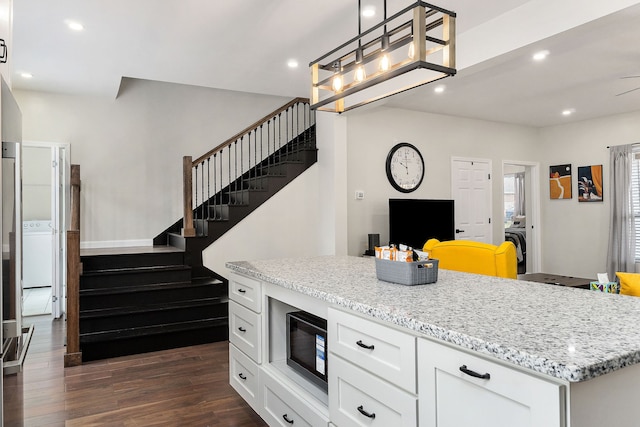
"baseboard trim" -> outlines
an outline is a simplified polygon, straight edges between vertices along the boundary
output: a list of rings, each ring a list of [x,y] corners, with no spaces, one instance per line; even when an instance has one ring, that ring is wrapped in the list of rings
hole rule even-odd
[[[153,239],[139,239],[137,240],[120,240],[98,241],[85,241],[80,243],[80,248],[83,249],[115,248],[126,247],[153,247]]]

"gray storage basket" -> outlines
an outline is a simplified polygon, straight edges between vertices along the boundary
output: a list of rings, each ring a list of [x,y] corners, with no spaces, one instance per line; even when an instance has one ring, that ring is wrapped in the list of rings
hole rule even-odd
[[[405,285],[413,285],[433,283],[437,282],[438,266],[438,259],[432,259],[425,261],[412,262],[392,261],[375,258],[377,279],[385,281]]]

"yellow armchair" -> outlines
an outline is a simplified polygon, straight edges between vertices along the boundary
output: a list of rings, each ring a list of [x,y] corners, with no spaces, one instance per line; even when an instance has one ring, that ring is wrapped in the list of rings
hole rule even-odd
[[[439,260],[439,268],[471,273],[515,279],[517,278],[517,258],[515,246],[510,242],[504,242],[498,246],[490,244],[465,240],[440,241],[436,239],[430,239],[424,244],[423,251],[428,252],[431,257]]]

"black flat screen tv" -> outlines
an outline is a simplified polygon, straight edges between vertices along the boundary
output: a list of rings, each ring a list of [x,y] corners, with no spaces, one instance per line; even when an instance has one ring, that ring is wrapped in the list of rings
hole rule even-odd
[[[455,239],[454,200],[420,199],[389,199],[389,229],[390,243],[396,244],[404,244],[420,250],[428,239],[433,238],[443,241]]]

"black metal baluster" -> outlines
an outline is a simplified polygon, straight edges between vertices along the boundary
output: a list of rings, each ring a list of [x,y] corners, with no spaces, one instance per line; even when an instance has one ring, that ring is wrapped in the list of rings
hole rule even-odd
[[[204,210],[205,206],[205,199],[204,178],[204,161],[202,161],[201,164],[202,168],[201,169],[201,186],[202,202],[200,207],[202,220],[203,221],[203,225],[204,227],[204,222],[206,219]]]
[[[237,162],[238,158],[237,151],[237,141],[238,143],[237,139],[234,143],[234,172],[233,176],[237,178],[238,174],[238,169]],[[236,178],[234,180],[234,192],[236,200],[236,204],[238,201],[238,179]],[[242,148],[243,142],[243,137],[241,137],[240,141],[240,145]],[[230,172],[230,184],[231,182],[231,170]]]
[[[217,153],[213,153],[213,190],[214,194],[218,195],[217,188],[217,166],[216,161]],[[214,219],[218,219],[217,214],[217,205],[218,201],[222,204],[222,195],[221,193],[215,198],[214,199]]]
[[[195,187],[194,191],[195,195],[195,201],[193,206],[192,207],[194,215],[194,220],[197,221],[198,219],[198,208],[197,210],[198,204],[198,165],[195,166],[195,171],[193,175],[195,175]],[[198,230],[197,225],[196,223],[196,231]]]
[[[207,164],[207,193],[206,206],[206,210],[207,220],[211,219],[210,205],[211,199],[210,178],[210,157],[206,158]]]
[[[295,141],[291,147],[295,159],[299,161],[298,149],[299,149],[298,145],[299,143],[298,138],[299,140],[299,133],[296,125],[297,123],[297,103],[291,107],[292,113],[292,122],[291,126],[292,130],[292,141]]]
[[[220,154],[219,161],[220,177],[219,181],[220,185],[220,193],[222,197],[223,193],[223,150],[225,149],[221,149]],[[221,214],[222,210],[223,199],[221,197],[220,203],[220,218],[222,218]],[[227,204],[230,204],[230,195],[228,191],[227,198]]]
[[[228,167],[227,165],[228,171],[228,189],[230,197],[231,198],[232,187],[231,186],[231,149],[229,146],[228,153]]]
[[[289,136],[289,109],[290,111],[289,107],[285,112],[285,153],[287,157],[287,159],[289,158],[289,154],[290,142],[291,140]]]
[[[249,184],[250,184],[252,176],[251,167],[251,149],[250,142],[249,140],[248,149],[248,180]]]
[[[278,147],[279,151],[281,150],[282,146],[282,130],[281,132],[282,122],[281,113],[279,113],[278,118],[278,126],[279,132],[278,130],[279,135],[278,140]]]
[[[270,137],[270,124],[271,120],[270,118],[267,122],[267,170],[270,171],[271,165],[270,145],[269,143]]]
[[[235,160],[236,167],[235,172],[233,176],[234,181],[234,185],[236,193],[236,204],[243,204],[243,195],[242,190],[243,186],[241,177],[241,173],[243,166],[241,163],[240,168],[240,173],[239,175],[237,164],[238,156],[236,151],[236,162]],[[240,142],[240,152],[243,152],[244,141],[242,136]]]
[[[263,167],[265,166],[264,162],[265,158],[264,159],[263,144],[263,124],[261,124],[260,127],[260,147],[261,155],[260,153],[261,161],[261,166]],[[267,169],[267,175],[269,174],[268,167]],[[267,158],[267,162],[268,164],[268,160]]]
[[[255,131],[256,130],[252,131],[254,134],[254,176],[256,179],[256,183],[260,182],[259,188],[262,189],[262,177],[258,175],[260,171],[259,170],[257,152],[258,154],[257,143],[257,136]],[[249,133],[249,143],[251,139],[251,132],[251,130]]]

